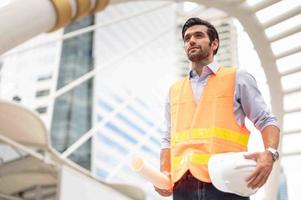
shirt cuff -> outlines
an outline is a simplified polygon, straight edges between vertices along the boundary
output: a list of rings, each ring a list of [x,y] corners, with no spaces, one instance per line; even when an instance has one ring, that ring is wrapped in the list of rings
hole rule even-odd
[[[170,148],[170,143],[166,142],[161,142],[161,149],[165,149]]]
[[[269,122],[265,124],[259,129],[261,132],[265,129],[263,128],[266,128],[268,126],[272,125],[275,126],[280,130],[279,126],[277,122]]]

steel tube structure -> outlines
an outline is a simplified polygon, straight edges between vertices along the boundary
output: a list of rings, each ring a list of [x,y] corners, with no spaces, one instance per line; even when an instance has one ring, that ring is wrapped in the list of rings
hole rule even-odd
[[[33,37],[41,33],[54,31],[71,23],[79,18],[93,14],[105,8],[108,4],[110,0],[78,0],[74,1],[70,0],[6,0],[0,3],[0,55]]]

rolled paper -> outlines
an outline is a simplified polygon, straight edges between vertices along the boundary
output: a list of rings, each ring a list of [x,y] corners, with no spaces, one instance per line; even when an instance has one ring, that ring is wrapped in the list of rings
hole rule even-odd
[[[142,176],[143,177],[148,181],[152,183],[155,187],[162,189],[166,189],[168,190],[172,188],[172,184],[171,180],[168,176],[157,170],[152,166],[144,161],[141,157],[135,156],[132,160],[132,169]]]

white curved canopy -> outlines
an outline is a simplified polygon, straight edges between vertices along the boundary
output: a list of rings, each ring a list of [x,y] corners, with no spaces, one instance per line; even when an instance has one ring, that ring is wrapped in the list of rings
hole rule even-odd
[[[30,146],[42,148],[46,148],[49,141],[47,130],[44,124],[38,115],[21,105],[11,102],[1,100],[0,103],[0,134],[22,144]]]

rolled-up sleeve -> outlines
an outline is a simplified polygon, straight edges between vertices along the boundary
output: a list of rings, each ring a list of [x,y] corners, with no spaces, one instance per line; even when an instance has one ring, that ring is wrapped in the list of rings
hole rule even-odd
[[[237,72],[236,92],[235,96],[237,101],[239,101],[246,117],[248,117],[253,123],[256,128],[261,132],[266,126],[271,125],[277,126],[279,128],[276,117],[272,115],[259,90],[255,79],[252,75],[247,72],[242,70],[238,70]]]
[[[161,149],[171,148],[170,147],[170,131],[171,127],[170,118],[170,104],[169,95],[167,95],[165,103],[165,107],[164,118],[163,127],[161,128],[162,132],[161,143]]]

